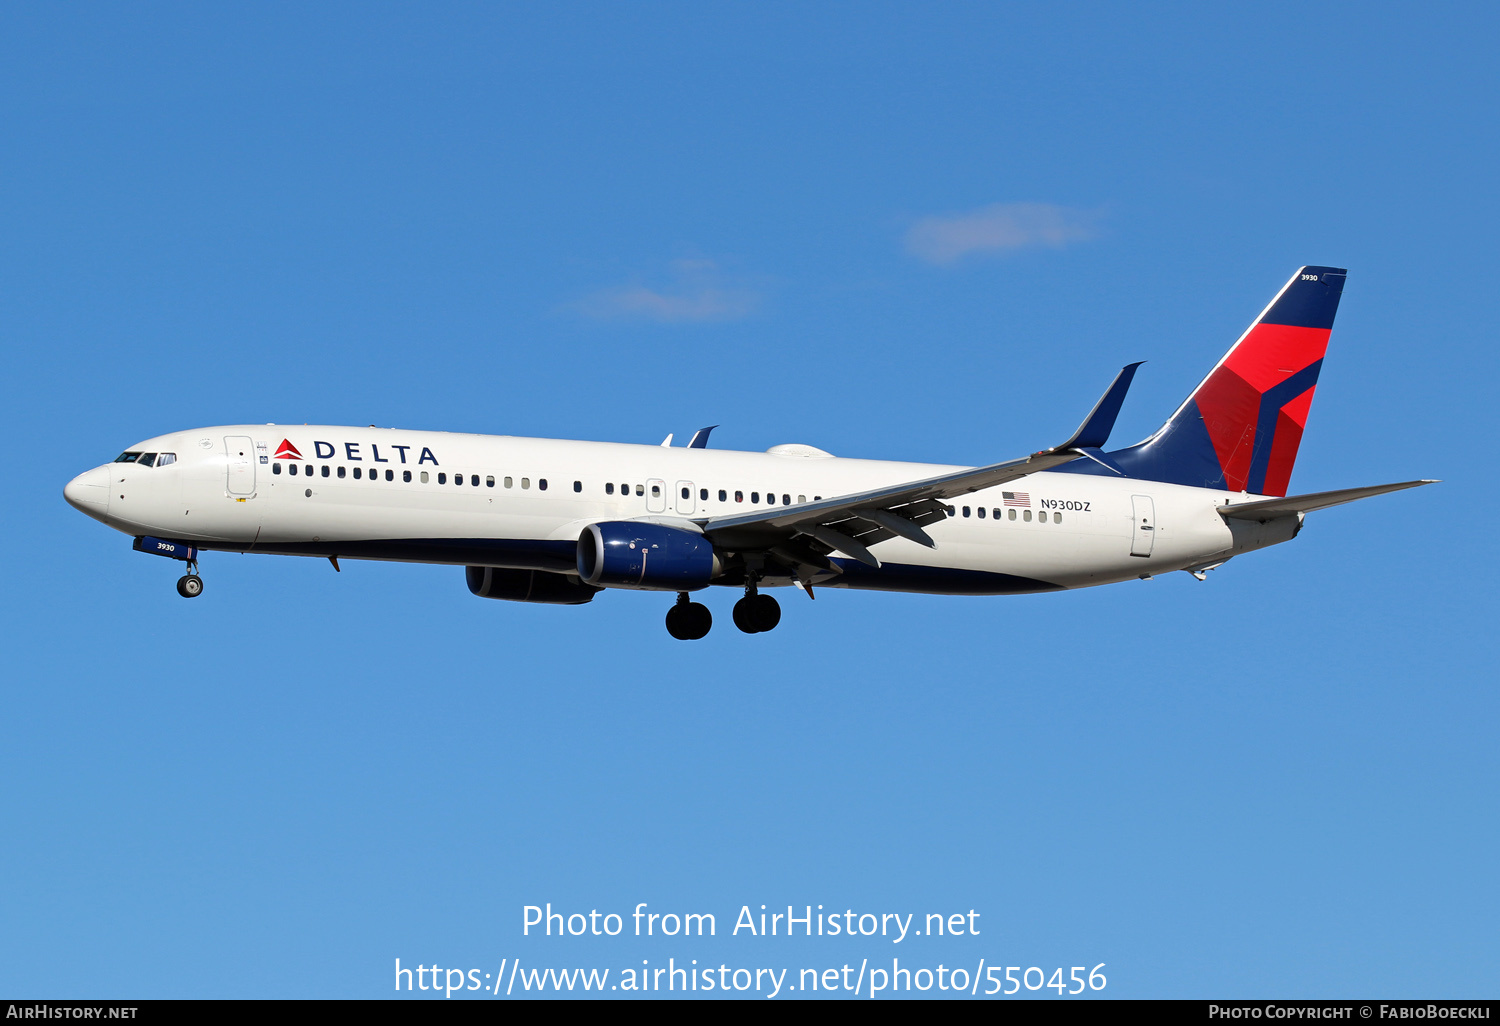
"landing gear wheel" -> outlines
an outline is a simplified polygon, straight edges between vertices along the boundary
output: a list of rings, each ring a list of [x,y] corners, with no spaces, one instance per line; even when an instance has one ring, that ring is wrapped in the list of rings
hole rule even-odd
[[[733,607],[732,616],[735,626],[744,633],[751,634],[760,632],[754,612],[754,601],[757,596],[751,596],[747,596],[737,601]]]
[[[189,574],[180,578],[177,584],[177,591],[183,598],[195,598],[202,593],[204,585],[201,577],[194,574]]]
[[[672,637],[679,640],[699,640],[708,634],[712,625],[712,617],[710,611],[704,605],[688,600],[684,593],[666,615],[666,627]]]
[[[772,596],[757,593],[748,595],[737,602],[733,608],[733,618],[736,626],[745,633],[759,633],[773,630],[779,623],[781,615],[779,604]]]
[[[775,598],[766,594],[758,594],[752,599],[755,618],[760,632],[767,632],[772,630],[779,624],[781,617],[781,612],[779,604]]]

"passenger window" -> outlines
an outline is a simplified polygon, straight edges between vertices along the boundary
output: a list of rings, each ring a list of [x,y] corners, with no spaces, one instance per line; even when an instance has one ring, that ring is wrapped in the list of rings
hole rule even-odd
[[[653,498],[660,497],[661,493],[661,487],[654,483],[651,487],[651,493]]]
[[[337,478],[344,479],[346,475],[346,467],[342,465],[337,467],[336,474]]]
[[[495,478],[491,475],[487,475],[485,481],[486,487],[493,488],[495,485]]]
[[[323,465],[321,468],[321,476],[325,478],[329,477],[330,473],[330,469],[328,465]]]
[[[735,498],[735,502],[742,503],[744,500],[743,491],[736,490],[734,494]]]
[[[144,453],[138,461],[139,465],[150,467],[155,465],[156,453]]]
[[[993,508],[992,513],[993,519],[999,520],[1003,517],[1002,509],[998,508]]]
[[[969,518],[971,515],[971,507],[965,505],[962,509],[962,516],[965,518]]]
[[[161,453],[157,459],[156,467],[162,467],[176,463],[176,454],[172,453]]]
[[[392,469],[386,469],[384,473],[385,480],[389,482],[394,480],[394,473]]]
[[[530,489],[530,479],[523,477],[521,480],[520,485],[522,489]]]
[[[700,491],[700,501],[707,501],[709,497],[709,490],[703,487]]]
[[[751,500],[752,504],[758,504],[760,500],[759,499],[759,493],[753,491],[751,494]]]
[[[1008,519],[1014,522],[1017,518],[1017,513],[1014,508],[1010,508],[1007,512]]]
[[[805,495],[799,494],[797,497],[797,501],[799,504],[807,502]]]
[[[412,472],[409,470],[403,470],[403,482],[408,483],[412,482]],[[326,467],[325,470],[326,475]]]
[[[425,471],[419,471],[420,483],[429,483],[429,472]],[[342,472],[340,472],[340,476],[342,476]]]
[[[944,507],[946,514],[950,517],[956,516],[956,510],[954,506],[945,505]]]
[[[509,476],[505,476],[503,480],[504,487],[508,489],[513,487],[513,478]]]
[[[681,498],[684,500],[689,500],[691,497],[691,493],[689,488],[685,487],[681,489]]]
[[[581,493],[582,489],[582,485],[580,481],[575,480],[573,484],[573,489],[575,493]]]
[[[718,492],[718,501],[723,502],[727,502],[727,491],[724,489],[720,489]]]
[[[1024,521],[1029,522],[1032,520],[1032,511],[1028,509],[1023,512],[1023,517]]]
[[[615,485],[611,482],[607,482],[605,485],[605,491],[606,495],[613,495],[615,490]]]
[[[355,467],[352,472],[355,480],[361,479],[361,468]]]
[[[272,471],[273,475],[280,475],[282,472],[282,466],[280,462],[272,463]]]
[[[1062,521],[1062,516],[1060,512],[1053,512],[1053,522],[1059,525]]]
[[[543,491],[547,490],[548,484],[547,479],[539,479],[538,484],[538,488]]]
[[[782,505],[791,505],[791,498],[789,494],[783,494],[782,499]]]
[[[454,484],[457,486],[462,486],[464,483],[464,475],[460,474],[454,474]]]
[[[983,519],[986,517],[986,511],[984,507],[977,507],[976,512],[978,518]]]
[[[479,477],[476,473],[475,475],[471,475],[470,481],[471,487],[479,487]]]
[[[635,487],[635,496],[644,496],[644,486],[638,483]]]
[[[814,497],[814,501],[821,501],[821,496],[819,495],[815,495]]]
[[[441,472],[437,474],[437,483],[441,485],[447,483],[447,478],[445,472]]]

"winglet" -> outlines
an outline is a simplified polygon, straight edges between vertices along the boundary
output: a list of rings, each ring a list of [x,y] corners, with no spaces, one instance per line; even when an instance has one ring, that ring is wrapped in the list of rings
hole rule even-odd
[[[710,433],[719,425],[715,425],[699,429],[692,437],[688,445],[689,448],[706,448]]]
[[[1106,391],[1070,439],[1066,442],[1056,447],[1054,451],[1063,451],[1071,449],[1100,449],[1105,445],[1112,430],[1136,371],[1143,361],[1127,365],[1119,373]]]

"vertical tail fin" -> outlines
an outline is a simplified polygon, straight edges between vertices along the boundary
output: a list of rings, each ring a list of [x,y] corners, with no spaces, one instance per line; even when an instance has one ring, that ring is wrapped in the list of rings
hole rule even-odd
[[[1111,454],[1130,477],[1275,496],[1285,496],[1346,276],[1345,269],[1307,265],[1298,271],[1163,427],[1142,443]]]

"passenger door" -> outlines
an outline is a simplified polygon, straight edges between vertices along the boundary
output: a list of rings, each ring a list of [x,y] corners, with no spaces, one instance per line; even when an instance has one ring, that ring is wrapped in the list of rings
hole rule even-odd
[[[1154,542],[1154,503],[1150,496],[1136,495],[1132,497],[1133,511],[1133,524],[1131,556],[1150,557]]]
[[[226,487],[231,496],[240,497],[249,497],[255,495],[255,451],[252,439],[247,436],[225,436],[226,454],[228,458]]]
[[[678,481],[676,487],[675,500],[677,513],[684,515],[692,515],[695,511],[694,483],[690,481]]]

